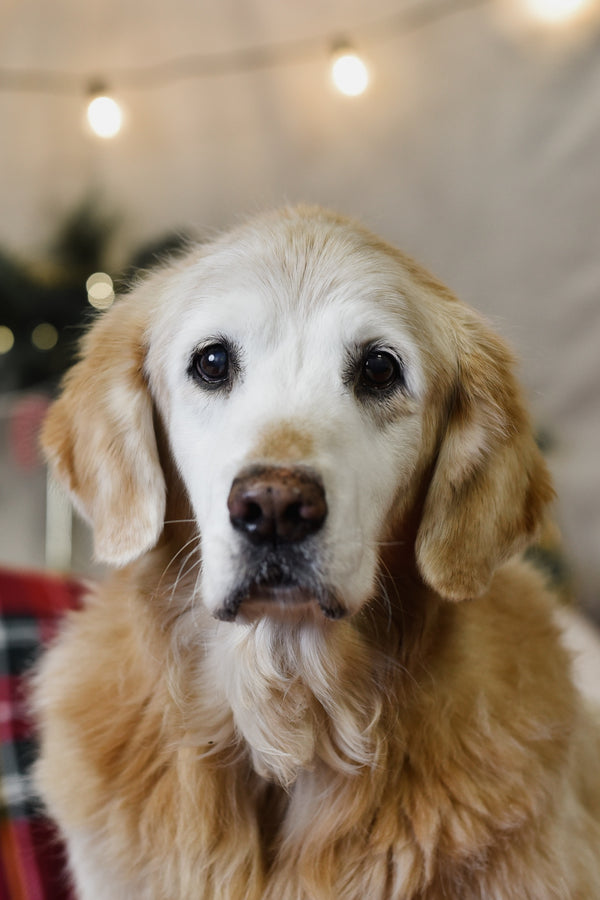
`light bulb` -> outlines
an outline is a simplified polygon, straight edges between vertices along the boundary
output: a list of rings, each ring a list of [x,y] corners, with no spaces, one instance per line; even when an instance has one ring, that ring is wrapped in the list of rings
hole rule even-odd
[[[532,14],[540,20],[549,24],[561,24],[576,16],[583,8],[587,4],[587,0],[527,0],[528,6]]]
[[[87,111],[87,116],[89,124],[96,135],[103,138],[110,138],[115,136],[120,131],[122,124],[122,113],[118,104],[111,97],[105,96],[95,96],[89,103]]]
[[[362,59],[352,49],[344,49],[337,52],[334,59],[331,72],[333,81],[338,90],[348,96],[358,96],[364,92],[369,82],[369,73]]]

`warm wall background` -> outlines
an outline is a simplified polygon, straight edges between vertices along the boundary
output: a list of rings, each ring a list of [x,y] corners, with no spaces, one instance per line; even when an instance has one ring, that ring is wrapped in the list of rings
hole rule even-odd
[[[418,28],[406,28],[394,15],[431,9],[426,0],[410,4],[388,0],[306,0],[296,3],[273,0],[172,0],[168,3],[138,0],[3,0],[0,17],[0,247],[31,266],[48,267],[57,224],[87,196],[115,219],[106,254],[116,272],[141,245],[174,230],[203,232],[226,225],[245,212],[285,201],[315,201],[357,216],[430,267],[462,297],[485,312],[516,348],[539,426],[551,436],[550,461],[560,495],[558,514],[581,598],[600,613],[600,2],[592,0],[573,22],[550,25],[537,22],[521,0],[483,0],[459,10],[446,0],[447,13]],[[1,399],[0,561],[42,562],[43,472],[20,468],[6,449],[14,392]],[[310,53],[269,67],[137,87],[129,85],[127,71],[189,54],[212,54],[309,38]],[[361,50],[373,77],[367,93],[351,100],[336,93],[328,82],[328,48],[335,36],[346,36]],[[84,127],[84,91],[92,75],[111,84],[126,113],[122,133],[111,141],[94,138]],[[58,69],[75,79],[76,87],[65,92],[11,89],[10,72]]]

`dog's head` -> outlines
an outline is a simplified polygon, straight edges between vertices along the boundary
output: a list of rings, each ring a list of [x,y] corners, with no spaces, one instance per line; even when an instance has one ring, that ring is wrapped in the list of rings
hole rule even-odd
[[[84,341],[81,360],[66,377],[63,394],[52,408],[44,430],[44,444],[55,469],[94,528],[97,557],[120,566],[148,551],[160,539],[168,490],[154,435],[159,417],[197,522],[202,556],[201,595],[208,609],[219,618],[231,619],[320,609],[330,619],[356,612],[375,593],[382,546],[397,541],[406,557],[407,544],[421,579],[445,598],[459,600],[483,592],[496,566],[533,538],[552,490],[513,376],[510,354],[479,317],[411,261],[354,224],[319,210],[293,209],[264,216],[192,252],[182,260],[148,278],[97,321]]]

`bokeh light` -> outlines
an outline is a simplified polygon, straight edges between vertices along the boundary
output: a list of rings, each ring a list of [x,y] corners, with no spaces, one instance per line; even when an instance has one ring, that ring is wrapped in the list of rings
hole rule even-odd
[[[0,355],[8,353],[14,345],[14,335],[11,329],[6,326],[0,326]]]
[[[41,323],[33,329],[31,336],[31,343],[39,350],[46,351],[54,348],[58,341],[58,331],[51,323]]]
[[[114,287],[112,279],[107,273],[98,272],[91,275],[86,282],[86,286],[88,301],[95,309],[102,310],[108,309],[113,303],[115,298]]]

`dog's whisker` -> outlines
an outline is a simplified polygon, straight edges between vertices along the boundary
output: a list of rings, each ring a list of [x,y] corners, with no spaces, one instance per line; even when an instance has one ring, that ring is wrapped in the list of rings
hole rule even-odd
[[[164,520],[164,525],[185,524],[196,524],[196,519],[193,517],[189,518],[175,519]]]
[[[181,554],[185,552],[188,547],[195,543],[199,546],[194,549],[199,549],[200,541],[201,540],[199,535],[195,535],[191,538],[177,550],[177,552],[172,555],[162,572],[161,579],[163,578]]]
[[[388,566],[384,560],[380,558],[379,563],[380,568],[377,575],[377,582],[379,589],[381,598],[384,602],[388,613],[388,628],[391,628],[393,616],[392,602],[389,593],[388,584],[392,585],[394,589],[400,612],[402,612],[402,600],[399,594],[396,583]]]
[[[189,552],[185,556],[182,563],[179,568],[178,573],[174,581],[171,585],[170,594],[169,605],[172,603],[175,593],[183,575],[183,570],[187,564],[200,550],[200,538],[198,534],[190,539],[175,553],[171,557],[162,571],[154,593],[158,595],[162,592],[164,582],[167,576],[168,571],[175,563],[178,558],[191,546],[195,544]]]
[[[194,586],[189,597],[189,607],[194,617],[197,613],[198,605],[198,599],[200,596],[200,581],[202,573],[202,560],[199,558],[197,570],[194,582]]]
[[[373,542],[373,546],[380,547],[402,547],[407,546],[407,541],[403,540],[395,540],[387,541],[377,540]]]
[[[182,578],[190,575],[193,570],[201,565],[201,560],[197,555],[198,547],[194,547],[185,557],[180,566],[177,577],[172,587],[170,595],[170,601],[172,603],[177,592],[179,584]],[[193,560],[192,566],[186,570],[186,567],[191,560]]]

